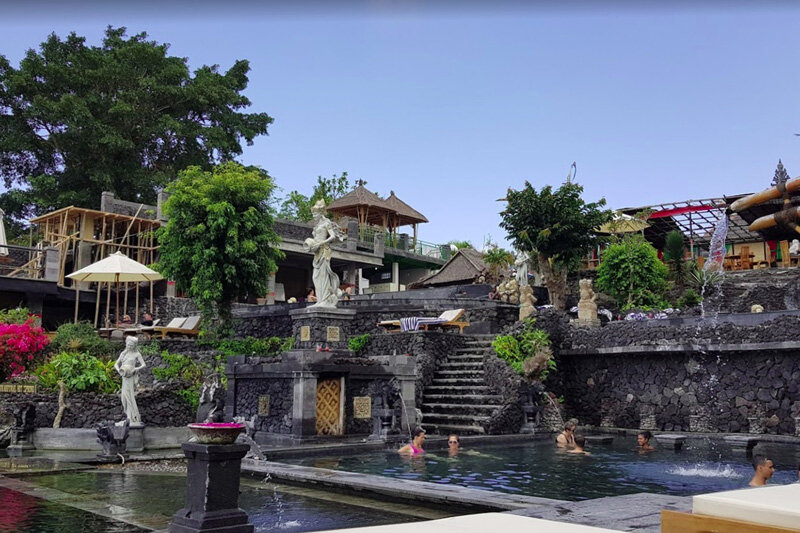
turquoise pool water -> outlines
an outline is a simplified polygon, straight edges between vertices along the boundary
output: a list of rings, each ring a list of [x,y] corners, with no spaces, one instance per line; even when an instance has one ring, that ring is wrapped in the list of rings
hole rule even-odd
[[[346,457],[311,458],[285,461],[297,464],[446,484],[454,484],[474,488],[566,500],[579,500],[644,492],[678,495],[689,495],[745,487],[754,471],[745,455],[713,441],[690,440],[679,454],[663,448],[643,456],[633,450],[635,438],[616,437],[613,445],[598,445],[586,448],[592,455],[567,454],[547,440],[520,446],[497,446],[474,449],[465,448],[455,457],[449,457],[447,451],[433,451],[421,457],[403,457],[393,452]],[[765,453],[775,462],[776,470],[771,483],[788,483],[797,481],[798,448],[793,446],[760,444],[756,449],[756,453]]]

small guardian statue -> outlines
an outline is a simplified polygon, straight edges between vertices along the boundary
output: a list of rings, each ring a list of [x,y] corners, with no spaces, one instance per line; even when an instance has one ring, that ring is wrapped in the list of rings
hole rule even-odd
[[[340,281],[338,275],[331,269],[331,243],[335,241],[343,242],[347,236],[339,226],[324,215],[326,210],[324,200],[319,200],[312,208],[314,227],[312,231],[312,237],[305,239],[304,244],[306,249],[314,253],[313,264],[313,281],[317,302],[311,307],[330,308],[336,308],[341,291],[339,290]]]
[[[597,315],[596,295],[593,289],[593,283],[591,279],[582,279],[579,281],[580,291],[580,299],[578,305],[578,314],[577,325],[582,326],[595,327],[600,325],[600,320]]]
[[[139,372],[146,367],[146,365],[138,348],[138,338],[129,335],[126,339],[126,347],[120,354],[113,368],[118,372],[122,379],[122,384],[120,392],[121,400],[124,412],[131,425],[140,425],[142,421],[135,398]]]

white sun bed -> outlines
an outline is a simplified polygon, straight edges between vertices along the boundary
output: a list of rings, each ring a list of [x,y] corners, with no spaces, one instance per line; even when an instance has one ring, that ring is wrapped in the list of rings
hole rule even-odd
[[[716,531],[725,533],[796,532],[800,532],[800,484],[795,483],[790,485],[776,485],[699,495],[693,497],[693,514],[662,512],[662,533],[708,531],[711,526]]]

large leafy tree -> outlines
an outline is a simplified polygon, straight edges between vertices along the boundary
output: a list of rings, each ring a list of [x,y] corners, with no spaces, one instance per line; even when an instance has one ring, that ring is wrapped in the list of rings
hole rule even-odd
[[[19,219],[69,205],[98,208],[102,191],[110,191],[127,200],[154,203],[157,189],[172,181],[182,169],[195,165],[207,169],[216,163],[230,160],[242,152],[242,141],[252,144],[254,138],[267,133],[267,126],[274,120],[265,113],[243,113],[251,102],[242,94],[248,83],[249,63],[239,59],[227,72],[221,73],[217,66],[203,66],[191,73],[186,59],[168,55],[168,45],[148,40],[146,33],[128,36],[125,28],[108,28],[100,46],[87,46],[85,38],[72,33],[63,40],[53,33],[35,50],[29,50],[16,69],[0,55],[0,176],[9,190],[0,197],[0,206],[11,216]]]
[[[582,198],[583,188],[575,183],[567,182],[555,190],[549,185],[537,191],[527,180],[521,190],[509,189],[506,197],[507,207],[502,213],[500,226],[507,231],[508,238],[518,250],[526,251],[537,262],[552,303],[557,309],[564,309],[567,295],[566,279],[568,272],[578,268],[582,257],[600,241],[595,229],[612,218],[612,212],[603,208],[606,200],[587,203]]]
[[[158,233],[161,257],[157,268],[196,301],[207,318],[216,313],[220,320],[220,331],[224,334],[230,331],[231,307],[235,299],[254,294],[258,296],[266,294],[268,276],[277,270],[276,261],[284,256],[277,246],[279,239],[273,228],[274,219],[271,204],[271,197],[275,187],[272,179],[262,170],[229,162],[206,171],[198,167],[191,167],[180,173],[179,178],[168,186],[167,191],[170,195],[164,208],[169,222]]]
[[[349,181],[347,172],[342,172],[341,175],[334,174],[329,178],[319,176],[310,196],[305,195],[296,190],[291,191],[282,202],[278,216],[282,218],[307,222],[312,219],[311,207],[320,199],[325,201],[326,205],[346,194],[353,188]],[[367,181],[359,181],[365,185]]]

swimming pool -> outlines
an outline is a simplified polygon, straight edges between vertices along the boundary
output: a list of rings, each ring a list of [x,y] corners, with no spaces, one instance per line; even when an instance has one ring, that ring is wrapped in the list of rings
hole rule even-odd
[[[635,437],[615,437],[613,444],[587,447],[591,455],[570,454],[558,449],[549,441],[532,442],[524,445],[486,446],[476,449],[465,448],[455,457],[449,457],[446,450],[430,452],[423,456],[408,458],[391,452],[342,457],[309,458],[283,461],[294,464],[393,477],[564,500],[579,500],[644,492],[683,496],[739,488],[747,485],[754,470],[743,452],[735,451],[721,442],[703,439],[689,439],[681,452],[663,449],[644,455],[634,452]],[[766,453],[774,462],[777,470],[770,483],[788,483],[797,481],[798,447],[789,445],[775,444],[759,444],[755,453]]]
[[[86,471],[37,476],[27,476],[19,482],[26,487],[26,493],[0,486],[0,533],[13,532],[36,533],[40,532],[67,531],[124,533],[166,528],[175,512],[183,506],[186,487],[186,475],[119,471]],[[290,533],[408,522],[451,516],[449,512],[414,508],[407,505],[378,502],[364,498],[332,494],[314,489],[291,487],[243,478],[239,506],[247,512],[256,532],[280,531]],[[383,509],[381,513],[374,513],[378,504]]]

